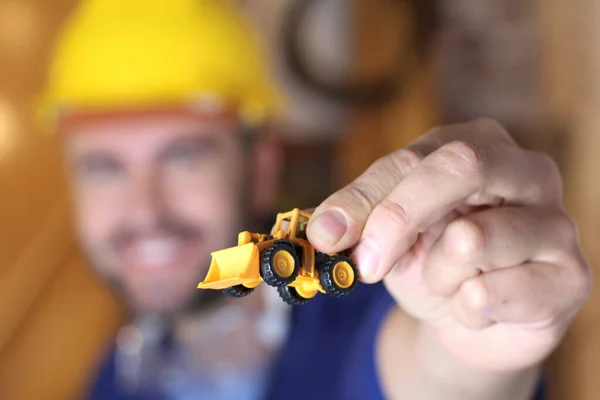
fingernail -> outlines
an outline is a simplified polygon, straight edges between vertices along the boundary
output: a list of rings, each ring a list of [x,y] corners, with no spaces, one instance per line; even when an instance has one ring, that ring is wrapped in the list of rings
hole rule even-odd
[[[344,235],[347,229],[347,222],[345,216],[340,211],[334,210],[327,210],[316,217],[312,224],[311,229],[314,233],[317,239],[332,245],[337,243]]]
[[[355,260],[362,279],[367,282],[372,282],[376,280],[379,266],[379,249],[375,242],[369,239],[363,239],[353,253],[353,257]]]

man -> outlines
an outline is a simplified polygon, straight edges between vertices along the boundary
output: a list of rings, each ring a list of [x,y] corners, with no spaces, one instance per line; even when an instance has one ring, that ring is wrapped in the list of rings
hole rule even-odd
[[[116,352],[110,354],[92,390],[92,398],[222,398],[445,399],[533,399],[537,394],[541,364],[559,343],[572,318],[590,294],[590,270],[580,250],[575,227],[561,204],[561,179],[555,164],[547,157],[520,149],[500,125],[487,119],[432,130],[406,148],[395,151],[373,164],[364,174],[318,206],[308,226],[308,238],[320,251],[331,252],[352,248],[363,283],[343,300],[320,295],[309,303],[292,309],[289,330],[282,341],[267,336],[274,331],[258,324],[267,308],[259,295],[228,301],[217,292],[195,290],[208,268],[209,252],[232,245],[238,231],[258,226],[247,216],[266,216],[276,188],[276,153],[256,132],[265,128],[276,104],[251,34],[232,9],[212,0],[127,1],[91,0],[83,4],[60,37],[45,104],[58,115],[57,126],[64,138],[72,185],[79,238],[93,266],[117,288],[141,322],[118,335]],[[144,328],[165,322],[167,334]],[[124,384],[149,390],[123,390]]]

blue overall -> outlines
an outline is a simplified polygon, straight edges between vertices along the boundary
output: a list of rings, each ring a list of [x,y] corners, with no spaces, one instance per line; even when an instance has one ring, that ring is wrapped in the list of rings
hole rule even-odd
[[[380,323],[394,301],[380,282],[373,285],[360,284],[352,294],[340,299],[324,295],[318,295],[306,304],[294,307],[291,317],[291,327],[283,346],[262,384],[262,393],[257,400],[304,400],[309,399],[362,400],[383,400],[376,370],[375,355],[376,337]],[[128,395],[120,390],[115,383],[115,363],[113,350],[108,356],[91,390],[90,400],[176,400],[163,393],[149,393],[145,395]],[[541,383],[534,400],[545,399],[544,387]],[[188,398],[198,399],[197,395]],[[183,396],[176,399],[187,398]]]

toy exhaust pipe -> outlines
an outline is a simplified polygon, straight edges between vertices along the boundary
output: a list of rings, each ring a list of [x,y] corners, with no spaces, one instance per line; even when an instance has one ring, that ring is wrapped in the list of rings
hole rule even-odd
[[[261,279],[259,269],[259,250],[255,243],[248,243],[243,245],[233,247],[211,253],[212,258],[210,266],[204,281],[200,282],[197,287],[201,289],[224,289],[232,286],[241,285],[249,287],[254,287],[261,283]]]

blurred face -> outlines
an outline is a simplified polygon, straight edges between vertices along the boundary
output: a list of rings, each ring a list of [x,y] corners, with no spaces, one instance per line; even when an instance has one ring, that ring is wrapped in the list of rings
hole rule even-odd
[[[241,224],[244,212],[245,189],[248,185],[247,156],[236,119],[229,117],[205,119],[181,113],[137,116],[113,116],[78,122],[66,131],[68,164],[72,182],[75,212],[79,236],[87,256],[98,271],[117,286],[136,311],[169,313],[184,308],[200,293],[196,286],[204,277],[210,263],[210,252],[232,245],[238,232],[245,229]]]

